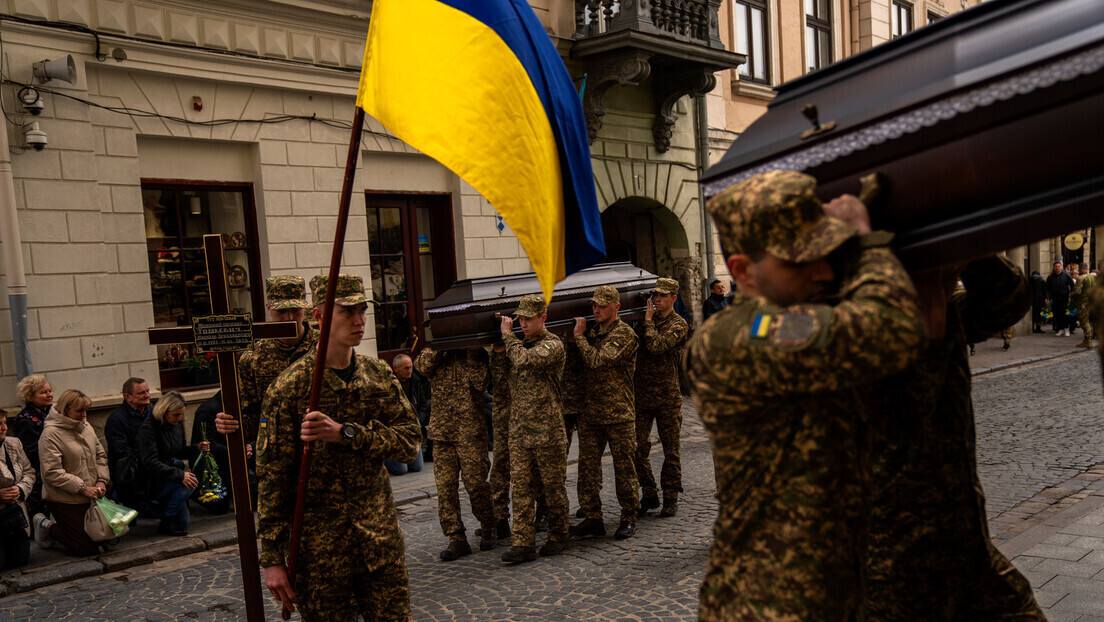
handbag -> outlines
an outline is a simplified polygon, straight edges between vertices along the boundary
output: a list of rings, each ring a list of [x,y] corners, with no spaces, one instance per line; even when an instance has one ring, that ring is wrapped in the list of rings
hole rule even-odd
[[[0,535],[8,537],[22,531],[25,536],[28,525],[20,502],[16,501],[0,509]],[[5,461],[10,472],[14,475],[15,471],[10,455],[5,450]]]
[[[104,542],[118,537],[115,532],[108,523],[108,519],[96,504],[92,502],[85,514],[84,525],[85,532],[93,542]]]

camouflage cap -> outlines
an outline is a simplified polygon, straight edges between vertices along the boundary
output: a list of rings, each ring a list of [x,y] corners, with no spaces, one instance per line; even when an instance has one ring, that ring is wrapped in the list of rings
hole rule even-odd
[[[517,308],[513,313],[515,315],[529,318],[541,315],[547,313],[547,306],[542,295],[527,295],[522,297]]]
[[[335,296],[335,304],[343,306],[351,306],[368,302],[361,277],[356,275],[339,274]],[[311,280],[313,288],[312,297],[314,307],[324,304],[328,279],[327,275],[319,275]]]
[[[654,290],[656,292],[666,294],[678,294],[679,284],[676,279],[662,277],[657,280]]]
[[[592,297],[591,301],[600,306],[604,306],[620,302],[620,296],[618,292],[614,287],[607,285],[603,285],[596,288]]]
[[[820,201],[815,194],[816,180],[811,176],[790,171],[771,171],[751,178],[730,187],[710,200],[707,206],[717,225],[725,253],[751,254],[757,252],[765,252],[787,261],[801,263],[823,258],[857,233],[855,228],[844,222],[826,215]]]
[[[282,275],[269,277],[265,282],[265,292],[267,301],[270,308],[277,311],[293,309],[306,309],[311,307],[306,300],[305,283],[303,278],[296,276]]]
[[[309,290],[313,293],[318,287],[319,283],[327,279],[327,275],[321,274],[313,276],[309,282]]]

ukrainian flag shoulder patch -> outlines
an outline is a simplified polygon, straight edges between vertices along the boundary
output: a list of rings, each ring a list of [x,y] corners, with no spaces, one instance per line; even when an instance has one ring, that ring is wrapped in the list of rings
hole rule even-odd
[[[263,429],[267,427],[267,418],[262,418],[259,423],[259,427]]]
[[[547,342],[543,344],[543,347],[547,350],[551,351],[552,350],[552,346],[548,343]]]
[[[766,338],[769,334],[770,328],[775,316],[768,314],[757,314],[752,321],[750,328],[750,337],[760,339]]]
[[[621,342],[615,339],[611,341],[615,346],[620,347],[622,346]]]

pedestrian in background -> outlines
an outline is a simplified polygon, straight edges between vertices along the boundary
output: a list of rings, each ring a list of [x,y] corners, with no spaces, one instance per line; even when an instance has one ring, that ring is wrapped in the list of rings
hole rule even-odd
[[[901,370],[915,360],[924,332],[911,281],[890,249],[891,233],[872,231],[865,205],[848,194],[822,206],[815,194],[815,178],[794,172],[776,171],[751,178],[722,192],[707,204],[718,229],[727,264],[738,284],[733,304],[693,336],[684,360],[693,384],[693,395],[713,445],[719,513],[700,599],[699,618],[704,621],[761,620],[861,620],[866,533],[869,518],[867,430],[872,386],[880,378]],[[832,265],[849,266],[840,276],[839,300],[831,305],[837,275]],[[840,263],[829,262],[829,254],[839,251]]]
[[[107,455],[91,425],[87,424],[87,411],[92,402],[84,393],[72,389],[64,391],[50,412],[38,447],[43,481],[43,498],[52,520],[40,513],[33,517],[36,542],[43,548],[48,548],[54,541],[59,542],[72,553],[83,556],[92,555],[105,551],[102,546],[91,540],[84,528],[85,517],[91,502],[104,496],[110,483]]]
[[[710,284],[710,294],[703,303],[703,322],[713,315],[726,307],[729,303],[725,296],[725,287],[723,283],[720,279],[714,279]]]
[[[32,515],[46,511],[42,498],[42,472],[39,460],[38,444],[54,400],[54,390],[44,374],[30,374],[17,383],[17,397],[25,404],[10,424],[10,433],[20,441],[33,469],[39,475],[27,500],[28,510]]]
[[[31,522],[26,503],[36,481],[36,474],[18,438],[8,436],[8,421],[7,412],[0,408],[0,482],[0,569],[15,568],[25,565],[29,560],[30,541],[31,531],[29,526]]]
[[[1096,276],[1090,271],[1087,263],[1081,265],[1080,276],[1077,280],[1072,292],[1071,299],[1077,310],[1080,325],[1082,329],[1084,338],[1077,346],[1091,348],[1094,335],[1093,325],[1089,318],[1089,293],[1095,285]]]
[[[414,408],[422,428],[421,440],[416,457],[412,462],[405,463],[388,460],[384,460],[385,467],[391,475],[403,475],[409,472],[419,472],[424,468],[423,455],[423,449],[430,409],[428,380],[419,374],[415,375],[413,368],[413,362],[409,355],[401,353],[394,357],[391,364],[393,370],[403,389],[404,394]]]
[[[152,413],[150,385],[142,378],[132,377],[123,382],[122,389],[123,402],[109,414],[104,431],[113,486],[112,493],[114,499],[121,504],[144,512],[148,502],[149,474],[141,466],[137,442],[138,431],[142,424]]]
[[[143,470],[149,474],[151,511],[161,520],[158,529],[159,535],[186,536],[191,517],[186,502],[198,484],[197,476],[185,468],[184,459],[193,463],[201,451],[210,451],[210,442],[201,442],[195,445],[188,445],[185,440],[184,426],[182,422],[186,407],[185,401],[180,393],[170,391],[162,395],[155,406],[152,415],[143,422],[139,429],[137,437],[137,449]]]
[[[914,278],[927,325],[928,340],[918,348],[919,359],[903,371],[887,378],[875,386],[873,497],[867,562],[866,619],[890,622],[910,622],[918,620],[1046,620],[1033,597],[1030,584],[990,542],[983,490],[977,472],[975,424],[967,343],[985,340],[1021,318],[1029,307],[1028,284],[1021,271],[1004,258],[995,256],[969,262],[961,274],[965,290],[952,294],[956,273],[951,270],[931,272]]]
[[[1052,268],[1052,273],[1046,278],[1046,286],[1048,299],[1053,315],[1053,326],[1057,336],[1071,336],[1068,313],[1068,306],[1074,282],[1069,272],[1065,271],[1061,259],[1054,261]]]
[[[1047,294],[1046,281],[1038,271],[1033,271],[1031,275],[1029,286],[1032,303],[1032,315],[1033,333],[1039,334],[1043,333],[1042,327],[1046,322],[1046,318],[1043,317],[1043,311],[1047,301]]]

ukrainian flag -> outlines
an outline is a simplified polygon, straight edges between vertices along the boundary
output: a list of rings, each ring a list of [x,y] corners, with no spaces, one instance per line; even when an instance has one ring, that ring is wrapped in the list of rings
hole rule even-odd
[[[599,261],[605,254],[583,112],[577,91],[555,47],[526,0],[374,0],[357,103],[401,139],[448,167],[471,185],[490,202],[516,234],[529,257],[547,300],[551,297],[553,286],[567,275]]]

